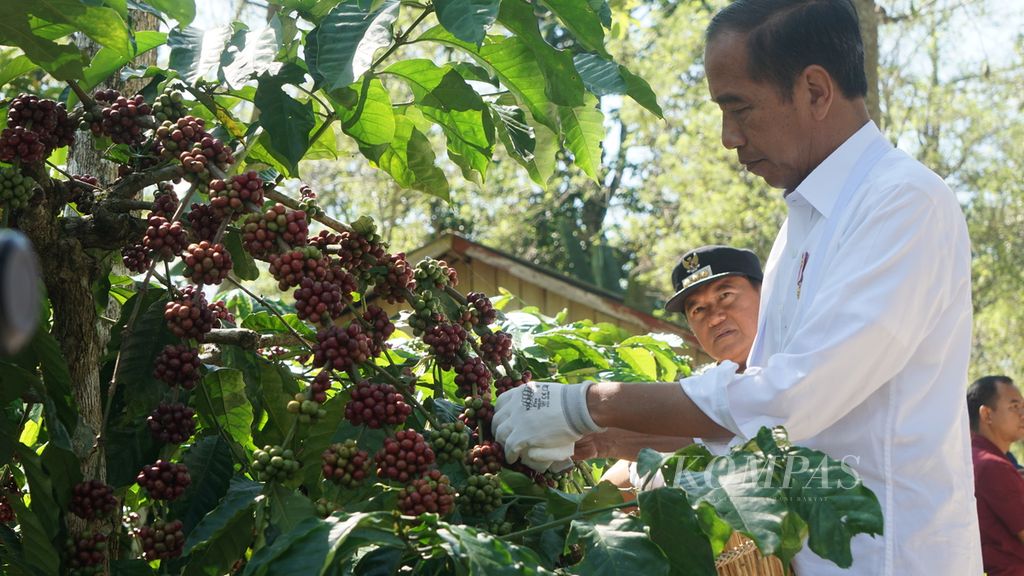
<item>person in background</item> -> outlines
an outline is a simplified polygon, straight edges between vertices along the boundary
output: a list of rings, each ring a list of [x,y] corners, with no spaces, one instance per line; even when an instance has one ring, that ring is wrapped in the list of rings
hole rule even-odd
[[[988,576],[1024,576],[1024,480],[1006,455],[1010,445],[1024,437],[1024,398],[1011,379],[1005,376],[985,376],[972,383],[967,392],[967,401],[971,428],[976,500],[980,527],[983,563]]]
[[[665,306],[667,311],[683,314],[699,345],[715,362],[732,361],[743,369],[757,330],[758,309],[763,275],[759,258],[752,251],[726,246],[711,245],[686,252],[673,269],[671,279],[675,293]],[[690,438],[656,436],[630,433],[623,430],[610,430],[605,432],[589,435],[576,444],[574,458],[578,460],[598,457],[620,459],[601,477],[621,488],[640,488],[634,463],[639,449],[646,448],[674,451],[691,443]]]

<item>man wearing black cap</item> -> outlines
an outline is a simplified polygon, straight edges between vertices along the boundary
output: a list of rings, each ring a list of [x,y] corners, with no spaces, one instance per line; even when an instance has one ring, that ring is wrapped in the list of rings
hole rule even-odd
[[[759,259],[752,251],[723,246],[705,246],[692,251],[683,256],[672,271],[672,284],[677,293],[664,305],[666,310],[683,314],[702,348],[717,362],[729,360],[739,365],[741,370],[745,368],[750,348],[756,334],[761,283],[763,278]]]
[[[846,572],[805,548],[794,560],[797,574],[887,576],[927,574],[974,575],[983,571],[964,394],[971,346],[971,249],[959,200],[940,177],[890,143],[870,120],[865,102],[863,47],[856,10],[850,0],[735,0],[714,16],[706,32],[705,68],[710,94],[722,111],[721,141],[749,171],[783,192],[789,213],[767,261],[756,337],[745,372],[730,360],[678,383],[534,383],[508,391],[499,397],[492,427],[509,460],[544,468],[569,457],[577,439],[610,426],[643,433],[720,439],[751,438],[763,427],[785,426],[792,441],[848,461],[882,504],[884,534],[859,534],[850,542],[854,565]]]

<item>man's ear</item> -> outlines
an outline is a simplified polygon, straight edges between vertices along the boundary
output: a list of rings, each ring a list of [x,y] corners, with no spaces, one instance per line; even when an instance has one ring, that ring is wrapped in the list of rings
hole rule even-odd
[[[987,422],[991,418],[992,410],[989,406],[983,405],[979,407],[979,422]]]
[[[827,116],[835,98],[837,88],[831,76],[822,66],[814,64],[806,67],[797,79],[795,89],[803,92],[802,96],[809,106],[813,118],[820,121]]]

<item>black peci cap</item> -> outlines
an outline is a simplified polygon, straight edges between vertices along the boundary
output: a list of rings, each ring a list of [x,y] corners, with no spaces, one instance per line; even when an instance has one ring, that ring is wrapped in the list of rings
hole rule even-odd
[[[683,304],[686,296],[698,287],[718,278],[731,275],[741,275],[758,282],[764,278],[759,259],[751,250],[733,248],[728,246],[713,245],[698,248],[687,253],[681,258],[672,271],[672,284],[677,293],[665,304],[665,310],[673,312],[683,312]]]

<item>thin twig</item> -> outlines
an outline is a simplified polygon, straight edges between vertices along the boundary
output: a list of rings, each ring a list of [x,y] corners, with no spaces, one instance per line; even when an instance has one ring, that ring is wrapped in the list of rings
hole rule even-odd
[[[291,333],[298,340],[304,345],[312,351],[313,345],[288,324],[280,313],[263,298],[255,294],[228,275],[227,280],[252,298],[259,302],[280,320]]]

